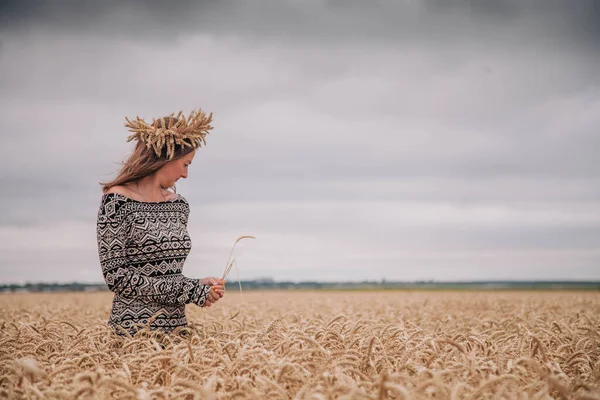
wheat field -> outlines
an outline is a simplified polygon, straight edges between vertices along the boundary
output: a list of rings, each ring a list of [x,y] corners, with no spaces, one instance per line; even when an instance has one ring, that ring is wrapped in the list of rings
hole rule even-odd
[[[361,292],[305,291],[230,293],[213,307],[206,309],[188,306],[189,335],[160,335],[141,332],[133,339],[116,337],[106,326],[112,293],[0,294],[0,398],[84,399],[88,398],[159,399],[227,399],[231,398],[292,399],[600,399],[600,294],[596,292],[422,292],[413,291]]]

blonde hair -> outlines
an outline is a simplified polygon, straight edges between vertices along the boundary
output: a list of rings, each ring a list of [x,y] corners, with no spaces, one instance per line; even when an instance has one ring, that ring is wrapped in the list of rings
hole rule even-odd
[[[166,149],[158,156],[153,148],[148,146],[139,139],[131,155],[122,163],[122,167],[116,178],[108,182],[100,182],[103,192],[107,191],[111,188],[115,186],[125,185],[139,180],[155,173],[162,167],[169,162],[181,158],[195,150],[195,146],[187,146],[175,145],[174,152],[174,156],[169,160]],[[179,120],[174,117],[165,117],[156,121],[152,124],[158,128],[165,128],[162,121],[169,121],[164,124],[171,126]]]

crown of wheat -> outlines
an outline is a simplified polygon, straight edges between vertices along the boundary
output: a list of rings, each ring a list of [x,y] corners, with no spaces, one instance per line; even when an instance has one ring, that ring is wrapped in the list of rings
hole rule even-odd
[[[198,148],[206,144],[205,137],[213,128],[210,124],[212,121],[212,112],[208,115],[200,109],[197,111],[193,110],[187,119],[180,110],[176,116],[174,112],[167,117],[154,119],[152,124],[149,124],[143,119],[137,116],[135,120],[131,120],[126,117],[125,127],[133,134],[128,137],[127,142],[136,139],[145,143],[148,148],[152,148],[158,157],[165,153],[163,151],[166,147],[166,156],[170,160],[174,157],[175,145]]]

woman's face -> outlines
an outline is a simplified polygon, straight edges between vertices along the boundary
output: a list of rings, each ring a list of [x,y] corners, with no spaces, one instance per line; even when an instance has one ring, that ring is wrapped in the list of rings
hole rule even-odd
[[[187,178],[188,174],[188,168],[192,161],[195,155],[196,150],[194,150],[183,157],[169,162],[162,167],[157,172],[160,178],[162,188],[163,187],[173,187],[177,181],[181,178]]]

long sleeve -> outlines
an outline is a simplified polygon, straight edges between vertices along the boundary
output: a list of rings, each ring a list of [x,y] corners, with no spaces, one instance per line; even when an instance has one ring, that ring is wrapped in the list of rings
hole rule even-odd
[[[98,213],[97,228],[97,236],[99,257],[103,275],[109,289],[123,298],[143,298],[157,303],[168,304],[185,304],[192,303],[203,307],[211,287],[202,284],[196,279],[187,278],[181,274],[175,274],[163,276],[147,276],[138,272],[128,264],[127,253],[132,219],[127,217],[127,213],[124,201],[119,202],[114,197],[103,202]]]

